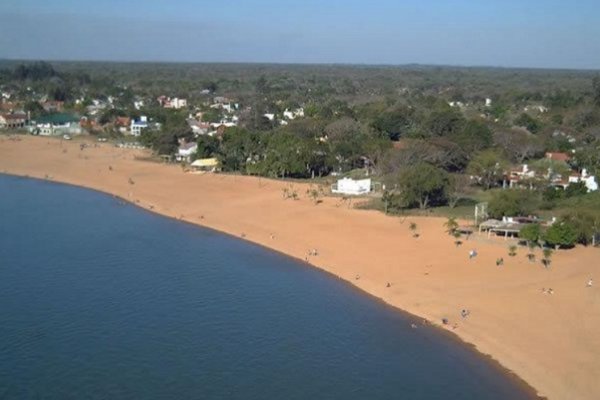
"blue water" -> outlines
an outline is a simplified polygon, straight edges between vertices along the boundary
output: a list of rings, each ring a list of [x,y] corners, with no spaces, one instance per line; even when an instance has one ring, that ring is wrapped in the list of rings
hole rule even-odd
[[[518,399],[532,398],[521,387],[466,347],[431,327],[409,328],[414,320],[337,279],[284,256],[219,233],[170,220],[122,203],[108,195],[63,185],[0,175],[0,399]]]

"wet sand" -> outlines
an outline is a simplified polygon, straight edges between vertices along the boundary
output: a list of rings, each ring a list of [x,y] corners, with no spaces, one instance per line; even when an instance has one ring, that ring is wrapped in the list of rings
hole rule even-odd
[[[115,195],[160,214],[205,226],[257,243],[308,262],[337,276],[392,305],[428,320],[450,331],[522,378],[542,395],[554,399],[600,399],[600,386],[595,382],[600,372],[600,249],[586,248],[555,252],[549,270],[540,264],[541,254],[538,248],[536,263],[528,261],[526,248],[520,248],[515,258],[508,255],[509,241],[474,234],[458,248],[443,227],[444,219],[411,217],[403,218],[386,216],[379,212],[354,209],[338,198],[327,197],[317,206],[306,194],[308,184],[293,184],[300,200],[284,199],[283,192],[289,183],[243,176],[184,173],[180,166],[159,164],[137,159],[147,154],[141,150],[119,149],[107,143],[90,142],[90,147],[80,150],[80,141],[65,141],[50,138],[22,136],[16,141],[0,135],[0,172],[52,180],[100,190]],[[408,227],[411,222],[417,223],[419,236],[415,239]],[[478,256],[469,260],[468,252],[476,248]],[[595,278],[594,287],[585,287],[589,278]],[[498,257],[504,258],[504,266],[495,266]],[[553,288],[553,294],[544,294],[541,288]],[[465,319],[460,315],[463,309],[471,311]]]

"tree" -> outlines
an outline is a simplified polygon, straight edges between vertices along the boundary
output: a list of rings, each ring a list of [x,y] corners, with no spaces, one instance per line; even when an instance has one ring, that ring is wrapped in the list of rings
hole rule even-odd
[[[542,262],[545,267],[548,268],[551,263],[551,257],[553,253],[552,249],[548,248],[544,248],[543,251],[543,257]]]
[[[456,217],[448,217],[447,221],[443,224],[446,228],[446,232],[450,235],[454,235],[454,234],[457,230],[459,226],[458,221],[457,223]]]
[[[401,171],[396,180],[400,190],[400,194],[403,204],[408,208],[417,206],[422,209],[424,209],[432,205],[440,205],[446,203],[446,192],[448,188],[449,182],[448,174],[444,171],[429,164],[421,162],[413,166],[410,166]]]
[[[557,221],[550,226],[544,235],[544,239],[548,245],[554,246],[557,249],[561,247],[565,247],[567,248],[572,247],[576,244],[577,240],[577,233],[575,229],[569,222],[563,221]]]
[[[419,236],[418,232],[417,234],[417,229],[418,229],[417,225],[415,222],[411,222],[409,225],[409,229],[412,233],[412,235],[414,238],[418,238]]]
[[[586,245],[590,244],[595,245],[595,237],[600,231],[600,210],[596,209],[581,209],[575,208],[563,215],[560,220],[563,221],[572,227],[576,233],[577,237],[577,242]]]
[[[570,183],[565,190],[565,195],[567,198],[585,195],[588,191],[585,182],[580,181],[575,183]]]
[[[379,114],[372,123],[372,127],[379,132],[383,133],[392,140],[398,140],[409,132],[413,124],[412,118],[414,113],[413,110],[407,107],[400,107],[396,109]]]
[[[450,176],[448,191],[447,192],[448,204],[451,208],[455,208],[457,204],[463,197],[467,195],[470,184],[469,180],[467,176],[455,174]]]
[[[524,216],[529,215],[536,209],[539,202],[538,195],[534,192],[527,190],[510,189],[508,190],[500,190],[494,193],[488,204],[488,214],[493,218],[500,219],[505,216]]]
[[[517,252],[517,246],[515,245],[510,245],[509,248],[509,256],[513,257],[516,256]]]
[[[197,150],[195,156],[196,159],[199,159],[211,157],[218,151],[219,145],[219,141],[216,137],[205,135],[201,135],[196,139],[197,146]]]
[[[525,113],[523,113],[514,121],[515,125],[526,128],[529,131],[534,134],[539,132],[542,126],[540,122],[536,119]]]
[[[543,154],[544,146],[541,139],[522,129],[514,129],[510,130],[500,130],[494,134],[494,140],[504,151],[511,160],[520,164],[526,160],[534,157],[538,155]]]
[[[594,76],[592,84],[593,92],[592,97],[593,95],[593,101],[596,106],[600,106],[600,76]]]
[[[484,187],[484,188],[489,189],[502,179],[506,166],[506,162],[502,156],[496,151],[489,149],[480,152],[476,154],[467,167],[467,171],[471,174],[476,176]]]
[[[474,120],[468,120],[460,130],[452,133],[449,137],[449,139],[456,143],[468,154],[472,154],[475,152],[491,147],[493,140],[493,136],[491,130],[484,123]]]
[[[428,130],[432,136],[447,136],[459,132],[463,126],[465,121],[461,113],[454,109],[448,107],[441,110],[433,111],[430,115],[426,123]]]
[[[538,243],[542,236],[542,230],[540,225],[536,223],[532,223],[534,224],[529,224],[525,226],[521,229],[519,233],[519,237],[524,240],[529,244],[533,244],[534,246]]]

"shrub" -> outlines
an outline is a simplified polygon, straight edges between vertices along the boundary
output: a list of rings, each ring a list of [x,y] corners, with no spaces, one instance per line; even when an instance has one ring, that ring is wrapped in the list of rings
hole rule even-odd
[[[540,224],[528,224],[519,231],[519,237],[524,240],[529,244],[534,244],[538,242],[542,236],[542,232]]]
[[[570,198],[570,197],[581,196],[587,194],[587,188],[584,182],[579,182],[575,183],[570,183],[565,190],[565,197]]]
[[[576,244],[577,240],[577,233],[574,227],[569,223],[565,221],[557,221],[548,229],[544,235],[544,239],[546,243],[556,248],[563,247],[572,247]]]

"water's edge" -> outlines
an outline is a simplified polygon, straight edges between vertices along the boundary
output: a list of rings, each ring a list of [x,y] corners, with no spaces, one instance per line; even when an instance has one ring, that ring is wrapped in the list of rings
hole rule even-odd
[[[294,260],[298,263],[315,269],[341,281],[362,296],[368,296],[377,301],[383,306],[392,308],[396,312],[400,312],[412,320],[417,321],[427,320],[428,326],[435,328],[437,332],[442,334],[456,345],[467,348],[478,356],[499,373],[505,375],[515,385],[531,395],[532,399],[547,400],[547,398],[539,394],[537,390],[515,372],[506,367],[492,355],[481,352],[475,344],[466,341],[456,333],[442,328],[439,322],[413,313],[388,302],[384,299],[369,292],[357,286],[350,280],[344,278],[324,268],[274,248],[246,237],[241,237],[198,222],[194,222],[174,217],[142,206],[134,201],[129,200],[108,191],[89,186],[51,179],[13,173],[2,170],[1,175],[47,182],[58,185],[63,185],[91,191],[114,198],[134,206],[140,211],[145,212],[182,223],[199,227],[239,240],[247,242],[271,252],[274,252]]]

